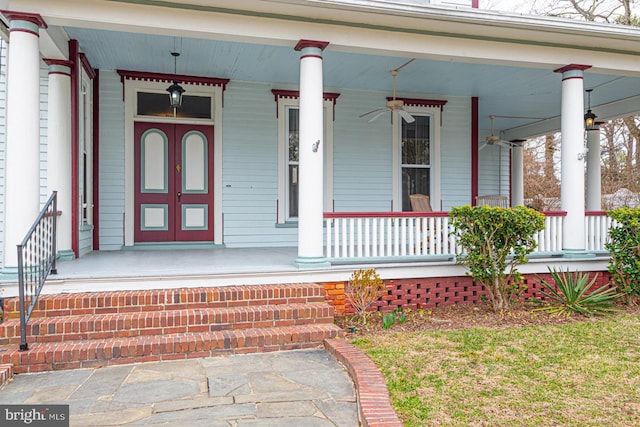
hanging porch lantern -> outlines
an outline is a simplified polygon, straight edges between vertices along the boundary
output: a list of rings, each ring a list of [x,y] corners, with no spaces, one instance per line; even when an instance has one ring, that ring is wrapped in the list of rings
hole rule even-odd
[[[178,83],[178,79],[174,79],[171,86],[166,89],[169,94],[170,98],[170,105],[174,110],[181,107],[182,101],[182,95],[185,91]],[[176,76],[177,64],[177,57],[180,56],[180,53],[175,51],[170,53],[174,58],[174,76]]]

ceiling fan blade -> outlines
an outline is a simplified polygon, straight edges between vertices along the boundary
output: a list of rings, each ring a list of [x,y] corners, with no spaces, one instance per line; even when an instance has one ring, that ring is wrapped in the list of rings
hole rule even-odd
[[[367,121],[370,123],[372,122],[381,116],[386,112],[389,110],[387,109],[383,109],[380,111]]]
[[[413,123],[415,120],[415,118],[410,114],[404,110],[403,109],[399,109],[398,112],[401,117],[408,123]]]
[[[481,151],[489,145],[491,144],[485,143],[480,146],[478,151]]]
[[[383,111],[383,112],[386,111],[386,108],[378,108],[373,110],[372,110],[360,115],[359,118],[362,118],[368,115],[378,112]]]

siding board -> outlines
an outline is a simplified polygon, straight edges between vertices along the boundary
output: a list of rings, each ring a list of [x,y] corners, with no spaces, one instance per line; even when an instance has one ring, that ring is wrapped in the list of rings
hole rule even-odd
[[[120,250],[124,241],[123,229],[124,207],[124,104],[122,100],[122,86],[119,75],[114,70],[100,70],[99,107],[99,160],[100,164],[98,177],[99,183],[99,201],[100,205],[99,216],[99,250]]]

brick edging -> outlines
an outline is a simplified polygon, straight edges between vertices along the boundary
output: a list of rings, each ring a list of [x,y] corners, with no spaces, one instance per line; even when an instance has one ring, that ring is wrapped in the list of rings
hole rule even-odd
[[[325,348],[334,358],[345,366],[354,383],[356,391],[360,418],[363,427],[402,427],[403,425],[391,405],[388,390],[383,376],[371,359],[364,352],[342,339],[324,339]]]

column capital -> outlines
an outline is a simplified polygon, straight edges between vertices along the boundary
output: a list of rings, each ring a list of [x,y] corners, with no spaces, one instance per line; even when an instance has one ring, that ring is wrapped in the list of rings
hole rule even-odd
[[[19,12],[7,10],[0,10],[0,14],[1,13],[12,23],[15,21],[22,21],[30,23],[36,26],[36,35],[38,28],[46,29],[48,27],[41,15],[32,13]],[[28,29],[20,27],[14,27],[12,24],[10,27],[10,31],[15,30],[28,31]]]
[[[555,69],[554,72],[558,73],[562,73],[563,80],[569,78],[583,78],[583,71],[588,69],[592,67],[591,65],[577,64],[571,64]]]
[[[49,74],[63,74],[61,75],[71,76],[71,72],[73,65],[74,65],[72,61],[66,60],[45,58],[43,60],[49,67]]]
[[[301,39],[296,45],[294,48],[295,51],[301,51],[306,48],[316,48],[321,50],[319,51],[323,51],[329,44],[329,42]]]

